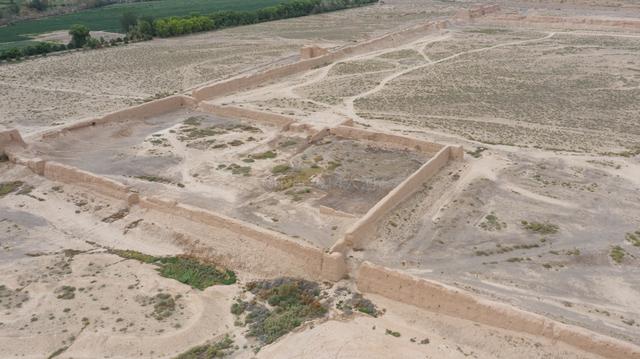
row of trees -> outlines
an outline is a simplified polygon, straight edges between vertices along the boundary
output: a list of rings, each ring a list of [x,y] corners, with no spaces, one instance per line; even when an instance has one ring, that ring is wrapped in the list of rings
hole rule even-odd
[[[91,38],[89,29],[83,25],[73,25],[68,33],[73,37],[68,45],[41,42],[21,49],[14,48],[0,52],[0,60],[11,60],[58,51],[81,48],[99,48],[107,46],[115,46],[122,42],[150,40],[154,37],[170,37],[184,35],[199,32],[276,20],[344,9],[377,2],[379,0],[291,0],[291,1],[253,11],[223,11],[215,12],[206,16],[194,15],[183,17],[173,17],[154,19],[150,17],[138,17],[132,13],[124,13],[121,19],[122,30],[127,33],[126,37],[112,40],[108,42],[103,39]]]
[[[13,48],[0,52],[0,61],[7,60],[16,60],[25,57],[40,55],[45,55],[49,53],[67,50],[86,48],[95,49],[110,46],[116,46],[121,42],[128,43],[128,38],[118,38],[107,41],[103,38],[95,38],[91,37],[89,29],[83,25],[73,25],[69,31],[71,38],[70,42],[66,45],[46,42],[39,42],[35,44],[21,48]]]
[[[218,11],[206,16],[196,15],[181,17],[174,17],[155,19],[145,18],[137,19],[133,22],[135,15],[125,13],[121,22],[124,30],[128,33],[129,38],[139,40],[145,40],[155,37],[171,37],[235,26],[239,26],[308,15],[312,14],[339,10],[377,2],[379,0],[292,0],[287,2],[253,11]]]

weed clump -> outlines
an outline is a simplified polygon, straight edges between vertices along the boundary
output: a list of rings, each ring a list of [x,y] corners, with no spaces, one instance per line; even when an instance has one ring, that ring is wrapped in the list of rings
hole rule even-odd
[[[10,182],[4,182],[0,183],[0,198],[1,198],[15,191],[19,188],[24,185],[24,182],[20,181],[14,181]]]
[[[485,219],[480,225],[481,228],[487,231],[499,231],[506,228],[507,226],[506,222],[501,222],[497,216],[492,212],[492,213],[486,216]]]
[[[274,151],[270,150],[264,152],[251,155],[250,154],[250,158],[257,160],[268,159],[272,159],[277,157],[277,153]]]
[[[304,280],[285,278],[281,278],[269,281],[258,281],[247,284],[247,289],[255,295],[255,300],[246,306],[246,313],[245,322],[249,327],[248,335],[256,338],[263,344],[271,343],[307,321],[324,316],[327,310],[320,302],[320,290],[317,283]],[[231,309],[238,312],[240,308],[236,306]]]
[[[234,272],[223,268],[217,268],[216,266],[204,263],[194,258],[186,256],[166,257],[156,257],[144,254],[136,251],[126,250],[110,250],[110,252],[124,258],[137,260],[144,263],[154,264],[160,268],[157,269],[162,277],[174,279],[180,282],[201,290],[217,284],[229,285],[236,283],[236,276]]]
[[[639,247],[640,247],[640,230],[639,230],[632,233],[626,233],[625,239],[634,246]]]
[[[69,300],[75,298],[75,294],[76,288],[72,286],[63,286],[54,291],[58,294],[57,297],[59,299]]]
[[[284,164],[280,164],[273,167],[271,171],[274,174],[281,174],[289,171],[292,168],[288,165]]]
[[[545,235],[557,233],[559,229],[558,225],[547,222],[543,223],[539,222],[529,222],[524,219],[521,223],[524,229],[537,233]]]
[[[233,349],[233,341],[227,334],[225,338],[220,341],[195,347],[182,354],[181,354],[173,359],[205,359],[222,358],[232,354],[234,350]]]
[[[379,311],[373,302],[368,299],[364,298],[361,293],[353,293],[352,297],[346,300],[338,302],[336,306],[339,309],[348,314],[351,314],[353,310],[375,317],[379,316]]]
[[[386,329],[385,332],[386,335],[390,335],[396,337],[400,337],[401,335],[402,334],[396,331],[393,331],[389,329]]]
[[[625,250],[619,246],[615,246],[611,249],[610,254],[610,256],[614,262],[618,264],[622,262],[625,256]]]

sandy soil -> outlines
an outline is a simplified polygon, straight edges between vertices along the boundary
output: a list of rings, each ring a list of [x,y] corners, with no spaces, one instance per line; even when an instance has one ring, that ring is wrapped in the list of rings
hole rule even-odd
[[[3,64],[0,68],[0,125],[19,128],[27,134],[42,128],[108,112],[148,99],[186,90],[202,83],[230,77],[238,74],[297,59],[299,48],[308,43],[317,43],[326,47],[343,46],[352,42],[408,26],[424,20],[454,13],[459,5],[432,0],[422,1],[418,7],[413,1],[400,0],[388,5],[369,7],[218,31],[171,39],[163,39],[94,51],[84,51],[37,59],[15,64]]]
[[[637,129],[640,33],[617,29],[507,24],[486,19],[470,25],[458,25],[407,44],[359,56],[212,102],[289,115],[319,128],[353,118],[358,126],[396,132],[445,143],[464,145],[466,161],[449,165],[424,188],[382,222],[375,237],[350,254],[352,264],[365,259],[466,289],[479,295],[640,345],[640,318],[638,314],[640,248],[629,235],[640,232],[640,134]],[[377,297],[371,298],[388,312],[377,320],[361,315],[345,318],[332,310],[329,319],[312,323],[253,354],[243,329],[236,327],[228,309],[240,286],[214,287],[201,292],[157,275],[150,266],[105,253],[105,247],[133,249],[158,256],[194,251],[184,243],[199,243],[212,260],[237,270],[242,282],[264,276],[297,275],[283,256],[235,234],[149,211],[135,210],[113,224],[101,221],[123,207],[122,203],[39,178],[22,168],[0,162],[0,181],[21,180],[34,188],[0,198],[0,294],[4,310],[0,316],[0,348],[13,357],[43,357],[68,346],[59,357],[170,357],[196,345],[233,334],[238,358],[374,357],[589,358],[588,354],[560,344],[432,314]],[[0,66],[0,115],[3,124],[28,133],[166,93],[180,92],[198,84],[295,60],[299,46],[311,42],[332,48],[424,20],[449,15],[470,2],[390,0],[384,5],[92,52],[81,52]],[[287,141],[264,127],[260,135],[233,130],[212,142],[180,141],[182,118],[168,118],[139,128],[114,128],[97,134],[92,142],[73,137],[40,150],[42,155],[116,177],[145,190],[205,207],[230,210],[263,226],[296,235],[314,245],[327,247],[350,221],[332,219],[322,222],[309,211],[321,198],[338,208],[359,213],[367,207],[337,191],[332,200],[306,192],[274,195],[271,169],[278,164],[296,165],[319,155],[335,160],[331,145],[318,150],[294,147],[286,157],[252,162],[254,177],[217,169],[217,165],[235,163]],[[546,2],[505,0],[506,13],[558,16],[638,17],[637,5],[630,0]],[[385,172],[357,164],[350,168],[366,180],[380,177],[378,184],[397,179],[416,164],[393,163],[394,154],[374,153],[346,144],[339,155],[378,164],[400,176],[385,178]],[[155,320],[149,302],[161,291],[176,298],[179,309],[165,320]],[[156,183],[130,177],[141,175],[166,177],[170,182]],[[350,183],[338,169],[327,182]],[[212,156],[212,145],[226,143],[221,157]],[[65,286],[76,288],[73,299],[62,299]],[[399,337],[385,334],[386,329],[402,333]],[[314,191],[323,190],[321,183],[312,183]]]

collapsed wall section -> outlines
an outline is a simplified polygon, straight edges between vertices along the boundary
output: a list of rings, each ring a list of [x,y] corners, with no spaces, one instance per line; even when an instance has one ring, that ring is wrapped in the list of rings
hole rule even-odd
[[[182,95],[175,95],[164,98],[148,102],[109,113],[101,117],[88,119],[76,122],[70,125],[59,128],[49,131],[43,133],[41,138],[45,139],[50,138],[54,138],[68,132],[107,123],[136,119],[143,119],[159,115],[160,114],[173,111],[185,107],[192,107],[196,104],[195,100],[188,96]]]
[[[23,148],[27,146],[22,137],[17,129],[13,129],[11,130],[6,130],[0,131],[0,156],[7,155],[10,147],[19,147]]]
[[[357,270],[356,279],[356,284],[359,290],[366,293],[373,293],[394,300],[434,312],[443,314],[513,331],[526,333],[560,341],[591,353],[614,359],[623,358],[640,358],[640,348],[632,344],[594,333],[578,327],[563,324],[536,314],[520,310],[507,305],[480,299],[464,291],[383,267],[365,261]]]

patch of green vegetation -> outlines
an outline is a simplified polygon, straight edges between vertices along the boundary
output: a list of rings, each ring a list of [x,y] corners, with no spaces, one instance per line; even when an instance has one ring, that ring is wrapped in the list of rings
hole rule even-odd
[[[263,344],[271,343],[307,321],[324,316],[328,310],[320,302],[320,290],[318,284],[310,281],[287,278],[280,278],[276,280],[252,282],[247,285],[247,289],[255,295],[256,303],[248,306],[245,321],[249,326],[249,336],[255,337]],[[264,302],[268,303],[269,307],[265,306]]]
[[[176,304],[174,299],[172,295],[167,293],[158,293],[153,297],[152,302],[154,305],[154,311],[152,315],[155,319],[159,320],[163,320],[171,316],[175,312]]]
[[[501,222],[497,216],[492,212],[490,213],[492,214],[487,215],[484,220],[480,225],[481,228],[488,231],[499,231],[504,229],[508,226],[505,222]]]
[[[137,260],[144,263],[154,264],[159,267],[157,270],[163,277],[171,278],[195,288],[202,290],[210,286],[219,284],[228,285],[236,283],[236,276],[234,272],[227,269],[217,267],[213,265],[205,263],[192,257],[185,256],[169,257],[155,257],[135,251],[127,250],[110,250],[109,252],[124,258]]]
[[[277,153],[275,151],[269,150],[264,152],[250,155],[250,158],[258,160],[267,159],[272,159],[277,157]]]
[[[279,144],[280,147],[288,147],[293,146],[297,144],[298,144],[298,142],[297,140],[289,139],[285,141],[280,143]]]
[[[167,184],[175,185],[182,188],[184,187],[184,184],[177,182],[175,182],[170,179],[164,177],[152,175],[138,175],[140,176],[135,176],[134,178],[150,182],[153,182]]]
[[[285,190],[293,187],[297,185],[308,185],[312,177],[318,174],[323,172],[323,169],[319,167],[311,167],[307,168],[292,170],[288,170],[286,174],[282,176],[277,179],[278,186],[277,190]]]
[[[200,126],[202,122],[202,118],[197,116],[192,116],[183,121],[183,124],[191,126]]]
[[[373,302],[365,298],[359,293],[353,293],[352,297],[344,301],[341,301],[336,304],[336,307],[349,315],[354,310],[374,317],[378,316],[379,312],[377,308]]]
[[[124,250],[112,249],[108,252],[114,254],[126,259],[133,259],[144,263],[153,264],[160,259],[154,256],[135,251],[131,250]]]
[[[66,285],[57,289],[55,292],[58,293],[57,298],[60,299],[69,300],[75,298],[75,294],[76,288],[72,286],[66,286]]]
[[[134,2],[110,5],[63,15],[46,17],[41,19],[20,21],[8,26],[0,28],[0,42],[7,42],[27,40],[29,35],[69,29],[72,24],[83,24],[93,31],[122,32],[120,22],[122,15],[127,12],[133,12],[139,17],[149,16],[155,18],[177,16],[186,16],[194,13],[201,14],[207,14],[222,10],[249,11],[275,5],[282,2],[282,0],[250,0],[246,1],[226,0],[183,0],[179,1],[169,0],[159,0],[151,2]]]
[[[244,313],[247,307],[248,303],[240,300],[237,300],[236,302],[232,304],[230,312],[235,315],[240,315]]]
[[[231,164],[225,167],[226,170],[231,171],[232,174],[237,175],[249,176],[251,171],[251,167],[249,166],[241,166],[234,163]]]
[[[0,198],[1,198],[15,191],[23,185],[24,185],[24,182],[20,181],[14,181],[10,182],[4,182],[0,183]]]
[[[288,165],[284,164],[280,164],[273,167],[271,171],[274,174],[281,174],[289,171],[292,168]]]
[[[52,359],[58,356],[64,352],[68,349],[68,346],[65,346],[58,349],[48,356],[47,359]]]
[[[195,347],[175,357],[174,359],[206,359],[223,358],[233,353],[233,341],[227,334],[225,338],[220,341]]]
[[[624,249],[622,247],[618,246],[614,246],[611,250],[610,252],[610,256],[614,262],[618,264],[622,262],[624,258],[626,253]]]
[[[521,223],[524,229],[537,233],[545,235],[557,233],[559,229],[558,225],[547,222],[543,223],[539,222],[529,222],[524,219]]]
[[[632,244],[633,246],[640,247],[640,230],[639,230],[632,233],[626,233],[625,238],[628,242]]]
[[[311,189],[309,188],[302,188],[304,189],[297,190],[291,189],[284,193],[287,195],[292,196],[292,200],[296,202],[297,202],[303,199],[303,195],[306,194],[311,193]]]
[[[393,331],[389,329],[386,329],[385,332],[386,335],[390,335],[396,337],[400,337],[401,335],[402,334],[396,331]]]
[[[480,158],[482,153],[483,152],[487,150],[488,150],[488,148],[480,146],[481,147],[477,147],[474,151],[467,151],[465,152],[475,158]]]

